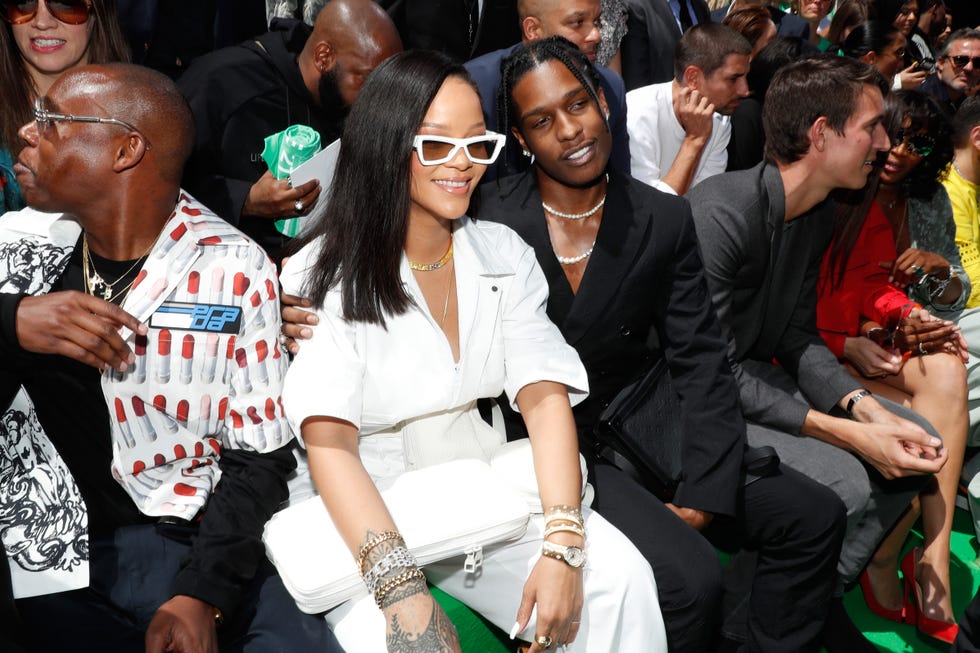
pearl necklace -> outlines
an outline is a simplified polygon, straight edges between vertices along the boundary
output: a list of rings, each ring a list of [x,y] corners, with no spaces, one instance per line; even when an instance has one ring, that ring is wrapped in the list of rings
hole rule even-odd
[[[549,213],[557,217],[569,220],[580,220],[591,216],[598,212],[603,206],[606,198],[605,193],[596,206],[582,213],[574,214],[560,212],[551,207],[546,203],[542,201],[542,207]]]
[[[556,257],[560,264],[565,265],[574,265],[588,258],[593,252],[596,243],[594,240],[591,247],[583,253],[577,256],[571,257],[563,257],[555,253]]]
[[[603,207],[606,200],[606,194],[605,192],[599,202],[592,208],[584,212],[576,214],[560,212],[550,206],[542,200],[541,204],[545,211],[557,217],[569,220],[580,220],[591,216],[598,212]],[[608,184],[608,175],[606,175],[606,180]]]

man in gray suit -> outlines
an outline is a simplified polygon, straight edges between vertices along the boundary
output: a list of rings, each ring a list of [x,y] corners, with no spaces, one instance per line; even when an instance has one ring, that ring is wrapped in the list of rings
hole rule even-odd
[[[713,301],[730,342],[730,358],[738,380],[749,445],[774,445],[783,462],[838,492],[848,510],[848,529],[838,568],[843,584],[854,580],[927,477],[941,469],[947,457],[933,428],[911,411],[873,396],[841,366],[819,336],[815,325],[816,285],[822,258],[830,241],[835,211],[827,196],[834,188],[863,188],[877,156],[891,146],[881,122],[885,82],[873,68],[845,58],[822,56],[796,62],[780,71],[771,84],[763,115],[766,137],[766,160],[752,169],[723,174],[704,181],[689,193]]]

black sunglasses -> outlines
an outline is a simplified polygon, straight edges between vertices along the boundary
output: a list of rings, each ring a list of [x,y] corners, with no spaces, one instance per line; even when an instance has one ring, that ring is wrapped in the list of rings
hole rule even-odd
[[[898,147],[904,143],[908,152],[911,154],[923,157],[929,156],[935,148],[935,141],[932,137],[922,134],[907,134],[905,129],[900,129],[896,131],[892,140],[893,147]]]
[[[63,23],[75,25],[86,23],[92,10],[91,2],[87,0],[44,0],[46,7],[53,17]],[[37,15],[40,0],[0,0],[0,18],[12,24],[22,24],[31,21]]]
[[[958,55],[954,56],[946,56],[953,64],[957,68],[963,68],[968,64],[972,62],[973,68],[976,70],[980,70],[980,57],[971,57],[964,55]]]

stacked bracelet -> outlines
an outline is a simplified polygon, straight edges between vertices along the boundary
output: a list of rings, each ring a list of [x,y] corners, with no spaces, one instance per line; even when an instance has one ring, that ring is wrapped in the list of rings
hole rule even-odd
[[[369,540],[360,548],[357,559],[357,565],[358,573],[364,574],[364,564],[369,552],[383,542],[395,539],[401,539],[401,535],[396,531],[383,531]]]
[[[574,524],[584,529],[584,522],[580,508],[566,505],[558,505],[549,507],[544,514],[546,528],[554,522],[565,522]]]
[[[543,538],[546,539],[551,535],[558,532],[570,532],[576,534],[585,539],[586,535],[584,528],[578,524],[568,523],[562,523],[554,524],[553,522],[549,522],[544,531]]]
[[[418,566],[415,558],[405,546],[398,546],[390,551],[376,563],[368,572],[364,574],[363,579],[370,593],[375,594],[382,583],[383,577],[396,569],[410,569]]]
[[[568,532],[576,534],[585,540],[586,536],[583,517],[580,508],[568,505],[556,505],[548,508],[545,512],[545,527],[543,538],[547,544],[547,538],[556,533],[561,532]]]
[[[384,609],[384,601],[392,590],[401,585],[416,580],[423,580],[424,582],[425,577],[422,571],[417,567],[412,567],[387,580],[378,588],[374,594],[376,603],[379,609]]]

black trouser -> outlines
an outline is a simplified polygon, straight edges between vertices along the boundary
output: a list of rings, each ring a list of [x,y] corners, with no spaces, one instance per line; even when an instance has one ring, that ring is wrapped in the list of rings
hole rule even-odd
[[[597,493],[597,511],[629,537],[651,564],[656,579],[671,652],[690,653],[710,650],[718,631],[722,590],[721,565],[709,539],[725,550],[738,546],[756,553],[757,561],[751,583],[746,633],[748,650],[780,653],[818,651],[829,602],[837,582],[836,568],[845,526],[845,507],[832,491],[784,466],[776,475],[762,478],[739,491],[736,517],[716,519],[703,536],[674,515],[664,504],[616,467],[601,462],[592,470]]]
[[[19,600],[17,605],[24,622],[31,651],[48,653],[81,652],[143,653],[145,632],[158,607],[170,598],[172,581],[189,548],[187,544],[162,536],[158,530],[180,528],[171,526],[142,525],[116,530],[115,538],[91,541],[90,586],[84,589]],[[322,615],[307,615],[300,612],[270,563],[264,559],[254,579],[245,589],[240,607],[218,630],[221,652],[269,653],[283,651],[341,651]]]
[[[959,622],[959,631],[949,653],[980,653],[980,592],[979,590],[966,609]]]

